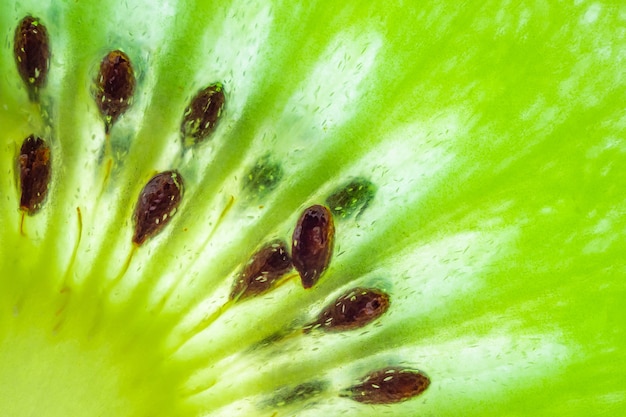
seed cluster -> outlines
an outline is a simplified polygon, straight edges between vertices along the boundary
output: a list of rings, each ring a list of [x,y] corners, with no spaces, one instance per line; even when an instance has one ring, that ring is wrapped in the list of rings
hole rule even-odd
[[[30,101],[38,102],[40,90],[45,86],[49,70],[50,50],[48,31],[39,18],[27,16],[20,21],[15,31],[13,50],[18,72],[28,92]],[[24,140],[17,158],[17,167],[19,171],[20,209],[29,215],[33,215],[39,211],[47,196],[51,175],[51,150],[46,140],[32,134]]]
[[[304,209],[294,227],[290,247],[283,239],[274,239],[263,245],[250,257],[235,278],[226,306],[268,293],[293,277],[299,279],[303,290],[315,287],[329,266],[333,253],[335,238],[335,218],[345,220],[363,213],[375,195],[376,188],[368,179],[358,178],[345,183],[326,198],[326,205],[316,204]],[[179,209],[184,193],[185,183],[179,170],[168,170],[153,176],[140,191],[132,217],[134,230],[132,242],[136,249],[162,231]],[[295,332],[304,337],[316,330],[323,332],[345,332],[365,327],[379,320],[390,308],[390,295],[377,288],[353,287],[330,303],[311,321]],[[105,133],[108,138],[115,123],[132,104],[137,82],[131,58],[120,50],[112,50],[101,60],[98,73],[94,76],[93,97],[105,124]],[[389,404],[407,400],[422,394],[430,384],[430,379],[420,371],[396,367],[386,367],[367,374],[359,382],[340,392],[340,396],[365,404]],[[19,74],[27,88],[31,101],[37,101],[49,72],[50,52],[48,32],[39,19],[27,15],[19,24],[15,32],[14,55]],[[42,208],[49,189],[51,174],[51,152],[49,144],[42,138],[31,135],[23,141],[17,161],[20,185],[20,209],[31,216]],[[208,140],[222,115],[226,100],[222,83],[214,83],[201,90],[193,97],[183,113],[180,129],[184,150]],[[269,154],[260,158],[244,180],[241,190],[254,193],[258,199],[275,188],[283,176],[282,168]],[[265,406],[279,407],[316,398],[331,389],[332,384],[325,380],[316,380],[279,389]],[[279,336],[272,343],[281,342]]]
[[[321,205],[315,205],[305,209],[298,220],[293,236],[291,262],[283,241],[276,240],[262,247],[250,259],[242,271],[237,276],[230,296],[230,300],[241,300],[258,296],[274,289],[278,281],[294,267],[300,276],[303,288],[313,288],[328,266],[331,256],[335,232],[333,218],[329,208]],[[376,321],[386,313],[390,306],[390,296],[385,292],[376,288],[355,287],[344,293],[332,302],[318,314],[316,319],[302,328],[302,333],[306,334],[318,329],[327,332],[344,332],[362,328]],[[430,379],[420,371],[397,367],[387,367],[374,371],[362,378],[360,382],[344,390],[339,395],[366,404],[390,404],[405,401],[418,396],[426,390],[430,384]],[[283,387],[264,405],[283,406],[298,402],[304,402],[325,392],[329,385],[327,381],[315,380],[291,387]],[[259,346],[265,346],[277,343],[286,335],[276,334]]]

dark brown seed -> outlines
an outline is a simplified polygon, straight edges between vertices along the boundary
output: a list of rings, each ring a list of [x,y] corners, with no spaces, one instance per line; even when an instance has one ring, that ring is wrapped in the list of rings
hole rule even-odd
[[[30,215],[35,214],[40,208],[47,195],[50,178],[50,148],[41,138],[30,135],[22,144],[18,160],[20,176],[20,186],[21,192],[20,205],[20,209],[26,212]]]
[[[141,192],[135,208],[133,220],[134,220],[135,232],[132,240],[137,246],[141,245],[149,238],[160,232],[171,219],[175,213],[181,200],[184,189],[183,179],[177,171],[166,171],[155,176],[148,182]]]
[[[37,99],[38,91],[45,84],[48,74],[50,57],[49,40],[47,29],[38,18],[27,16],[20,23],[16,28],[14,42],[14,54],[19,74],[29,90],[30,99],[33,101]]]
[[[128,108],[131,104],[136,82],[134,71],[129,58],[123,51],[116,50],[107,54],[101,62],[100,67],[95,83],[95,92],[94,94],[97,105],[105,121],[105,129],[108,134],[112,125]]]
[[[184,146],[190,146],[204,141],[215,128],[223,110],[225,102],[225,97],[222,84],[216,83],[205,88],[197,93],[185,110],[181,126],[181,130]]]
[[[390,302],[387,294],[382,291],[377,289],[359,288],[354,288],[338,298],[321,312],[316,321],[305,327],[305,331],[312,329],[319,328],[326,331],[342,331],[360,328],[372,322],[381,316],[388,310]]]
[[[287,251],[286,243],[280,240],[275,240],[260,248],[250,259],[244,269],[237,277],[233,288],[230,295],[230,299],[235,300],[241,300],[261,294],[271,289],[276,280],[288,272],[292,267],[291,259]]]
[[[300,275],[303,287],[310,288],[316,283],[329,264],[332,253],[334,241],[334,224],[332,215],[330,211],[327,207],[320,205],[315,205],[308,208],[302,213],[294,231],[292,239],[292,258],[293,264]]]
[[[362,403],[369,404],[390,404],[405,401],[415,397],[421,394],[427,389],[430,384],[430,379],[424,374],[419,371],[395,367],[388,367],[371,373],[362,379],[360,383],[349,388],[341,395]]]

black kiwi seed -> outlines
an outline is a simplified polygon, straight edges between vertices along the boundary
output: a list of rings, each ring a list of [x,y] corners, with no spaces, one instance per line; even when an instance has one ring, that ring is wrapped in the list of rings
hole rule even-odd
[[[47,195],[50,180],[51,170],[50,164],[51,160],[50,149],[43,139],[31,135],[26,138],[22,144],[18,161],[20,176],[20,189],[21,193],[20,202],[20,209],[31,215],[36,213],[40,208]]]
[[[340,395],[356,401],[367,404],[390,404],[405,401],[415,397],[423,393],[430,386],[430,380],[426,375],[419,371],[395,367],[389,367],[372,372],[364,377],[359,384],[354,385]]]
[[[213,132],[222,113],[225,102],[225,97],[222,84],[215,83],[201,90],[194,96],[185,110],[181,126],[181,130],[184,146],[191,146],[199,143],[203,141]]]
[[[315,205],[304,210],[300,217],[293,233],[292,242],[292,259],[294,266],[299,273],[304,288],[311,288],[318,280],[329,264],[332,253],[334,242],[334,223],[332,215],[330,211],[327,207],[320,205]]]
[[[142,245],[146,240],[160,232],[169,222],[174,214],[181,200],[184,188],[183,180],[180,174],[175,171],[167,171],[158,174],[148,181],[140,193],[135,209],[133,218],[135,228],[132,242],[138,246]]]
[[[46,28],[37,17],[27,16],[18,25],[15,32],[14,43],[14,54],[19,74],[26,86],[29,92],[29,97],[31,101],[37,101],[39,89],[45,85],[49,69],[50,55],[49,36]]]
[[[305,327],[305,331],[318,328],[327,331],[342,331],[360,328],[372,322],[381,316],[388,310],[390,303],[388,294],[378,289],[370,289],[357,287],[343,294],[327,306],[318,316],[315,322]]]
[[[289,271],[292,267],[291,259],[287,251],[287,247],[286,243],[280,240],[275,240],[261,247],[250,259],[242,271],[237,277],[230,295],[230,299],[241,300],[258,295],[270,290],[275,281]]]
[[[95,81],[95,90],[94,95],[96,103],[104,120],[106,133],[109,133],[111,127],[120,116],[127,110],[131,103],[136,84],[136,80],[133,67],[129,58],[123,51],[116,50],[107,54],[101,62],[99,71]]]

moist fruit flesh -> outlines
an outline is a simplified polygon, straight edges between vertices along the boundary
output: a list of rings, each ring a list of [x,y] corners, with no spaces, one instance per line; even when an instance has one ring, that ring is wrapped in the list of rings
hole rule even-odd
[[[626,413],[625,364],[625,202],[626,176],[624,55],[626,11],[623,5],[606,2],[549,3],[545,2],[412,5],[233,3],[178,2],[160,6],[144,1],[92,3],[27,1],[1,5],[0,118],[0,414],[10,416],[286,416],[349,415],[362,416],[621,415]],[[290,240],[303,209],[351,199],[336,199],[338,187],[362,181],[373,186],[350,216],[335,207],[335,240],[331,259],[318,283],[306,290],[297,279],[287,279],[261,295],[229,304],[234,281],[255,252],[274,239]],[[158,173],[174,171],[184,178],[184,194],[170,222],[140,245],[133,244],[133,212],[143,187]],[[337,332],[303,331],[329,304],[353,288],[374,288],[389,295],[389,307],[379,318],[361,328]],[[135,81],[131,103],[108,127],[94,99],[94,83],[104,56],[119,49],[131,59]],[[15,30],[25,16],[38,17],[48,30],[50,61],[44,84],[33,91],[20,76],[13,51]],[[23,141],[32,134],[50,145],[50,178],[47,194],[34,214],[20,208],[19,153]],[[208,137],[197,143],[181,137],[181,123],[192,98],[207,86],[221,85],[226,102]],[[384,405],[349,398],[385,370],[415,369],[406,379],[428,389],[405,401]]]

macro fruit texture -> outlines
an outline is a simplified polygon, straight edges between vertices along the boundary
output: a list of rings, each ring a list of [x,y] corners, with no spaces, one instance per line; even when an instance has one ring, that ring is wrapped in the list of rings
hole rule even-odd
[[[618,2],[483,2],[479,5],[445,2],[396,5],[264,1],[234,2],[34,2],[3,3],[0,20],[0,167],[0,414],[4,416],[465,416],[625,415],[626,411],[625,365],[626,134],[626,8]],[[329,238],[331,251],[314,262],[315,283],[304,289],[297,270],[286,267],[302,214],[314,206],[333,214],[334,228],[305,230],[317,244]],[[19,152],[29,137],[42,139],[37,151]],[[21,203],[25,187],[38,197]],[[34,163],[50,175],[29,174]]]

